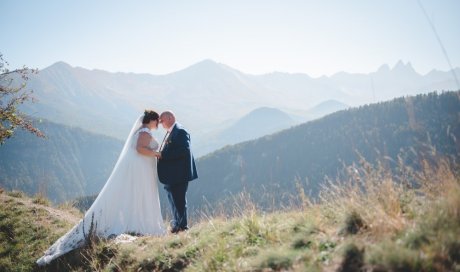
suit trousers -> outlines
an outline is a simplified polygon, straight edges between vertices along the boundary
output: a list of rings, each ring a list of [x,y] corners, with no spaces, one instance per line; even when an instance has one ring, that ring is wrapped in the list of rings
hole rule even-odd
[[[186,183],[182,183],[171,185],[164,185],[164,187],[167,192],[169,202],[172,209],[173,216],[173,220],[171,226],[173,231],[188,229],[187,216],[187,207],[186,194],[188,186],[188,182],[184,182]]]

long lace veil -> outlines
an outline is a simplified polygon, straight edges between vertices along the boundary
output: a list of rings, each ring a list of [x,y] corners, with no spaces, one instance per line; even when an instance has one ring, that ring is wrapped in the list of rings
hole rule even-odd
[[[130,147],[133,147],[133,139],[136,133],[140,128],[142,125],[143,114],[136,119],[136,120],[130,131],[130,132],[121,152],[118,159],[112,172],[116,172],[116,170],[118,167],[121,161],[125,158],[129,150],[130,152]]]
[[[124,170],[123,165],[123,161],[128,159],[129,161],[131,155],[135,152],[134,143],[136,133],[142,125],[143,114],[136,119],[136,120],[129,133],[122,150],[114,167],[106,183],[99,193],[99,195],[103,194],[107,187],[109,187],[116,175],[117,175]],[[86,212],[92,212],[94,205]],[[99,199],[97,197],[94,203],[97,203]]]

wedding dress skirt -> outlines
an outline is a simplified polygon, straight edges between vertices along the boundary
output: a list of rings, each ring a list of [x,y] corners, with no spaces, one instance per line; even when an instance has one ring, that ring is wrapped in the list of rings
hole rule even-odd
[[[161,213],[158,186],[157,163],[156,158],[149,157],[139,154],[135,148],[139,132],[151,132],[145,128],[139,130],[140,124],[140,118],[128,137],[122,152],[112,173],[105,185],[92,205],[85,214],[84,218],[68,232],[54,243],[36,263],[40,265],[47,264],[56,258],[76,248],[83,246],[90,230],[91,225],[93,221],[93,232],[100,237],[116,236],[125,233],[133,233],[143,235],[165,235],[165,228]],[[158,149],[158,143],[153,137],[149,146],[153,149]]]

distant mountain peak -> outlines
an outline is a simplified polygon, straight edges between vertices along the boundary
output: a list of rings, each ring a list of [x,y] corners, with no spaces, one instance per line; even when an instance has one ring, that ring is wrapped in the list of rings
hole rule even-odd
[[[404,62],[401,60],[399,60],[395,65],[392,70],[394,71],[397,70],[414,70],[412,66],[411,62],[407,62],[405,65]]]
[[[380,66],[377,71],[377,72],[381,73],[379,72],[389,72],[390,70],[390,68],[388,64],[384,64]]]
[[[211,75],[216,76],[232,74],[242,74],[239,71],[231,67],[221,63],[219,63],[211,59],[205,59],[190,66],[189,66],[184,69],[172,74],[191,74],[195,76],[200,75],[204,75],[209,76]]]
[[[291,122],[292,120],[288,114],[281,110],[277,108],[268,107],[264,106],[266,107],[260,107],[253,110],[244,116],[239,120],[239,123],[250,121],[251,122],[255,120],[283,120]]]
[[[224,66],[224,65],[215,61],[211,59],[205,59],[203,60],[198,62],[186,68],[186,69],[199,67],[203,68],[201,67],[209,68],[220,67]]]
[[[260,107],[253,110],[239,119],[238,121],[229,128],[228,128],[224,134],[229,135],[233,133],[239,134],[242,132],[248,133],[247,136],[253,135],[250,137],[245,137],[244,134],[238,136],[242,140],[246,140],[252,138],[256,138],[260,136],[270,134],[277,131],[284,129],[294,124],[294,120],[290,116],[290,115],[277,108],[265,107]]]
[[[265,107],[260,107],[255,109],[251,111],[248,115],[252,114],[269,113],[280,113],[284,114],[284,112],[276,108],[269,107],[263,106]]]
[[[44,69],[69,69],[73,67],[67,63],[63,61],[59,61],[55,63]]]
[[[395,65],[392,70],[403,68],[405,67],[405,65],[403,61],[401,60],[399,60]]]
[[[202,65],[216,65],[220,64],[212,59],[203,59],[203,60],[195,64]]]
[[[309,110],[311,113],[315,112],[317,113],[326,114],[341,110],[348,108],[350,106],[346,104],[334,99],[330,99],[320,103],[313,107]]]
[[[403,73],[407,75],[408,74],[418,74],[414,69],[411,63],[412,62],[407,62],[405,65],[402,60],[399,60],[395,65],[391,71],[395,73]]]

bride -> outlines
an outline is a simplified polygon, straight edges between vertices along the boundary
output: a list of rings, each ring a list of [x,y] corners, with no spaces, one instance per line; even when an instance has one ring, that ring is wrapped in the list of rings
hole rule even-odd
[[[151,129],[157,129],[159,121],[159,115],[155,111],[147,110],[135,123],[127,139],[113,171],[95,201],[85,214],[84,218],[77,223],[72,229],[54,243],[37,262],[38,265],[46,265],[56,258],[76,248],[83,246],[93,221],[94,234],[100,237],[114,236],[125,233],[133,233],[145,235],[164,235],[165,229],[161,213],[158,188],[157,161],[159,144],[151,134]]]

